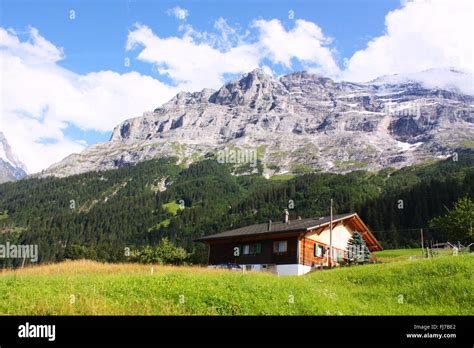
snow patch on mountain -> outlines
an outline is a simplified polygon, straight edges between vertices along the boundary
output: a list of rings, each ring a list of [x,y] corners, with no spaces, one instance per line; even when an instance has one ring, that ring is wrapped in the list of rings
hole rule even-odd
[[[367,83],[370,85],[393,85],[411,83],[420,83],[424,88],[431,89],[441,89],[474,96],[474,74],[469,71],[463,71],[452,68],[438,68],[434,69],[429,69],[424,71],[411,73],[388,75],[380,77]],[[382,96],[384,92],[379,92],[378,96]],[[390,93],[389,89],[387,93]]]
[[[24,178],[27,174],[27,170],[25,165],[16,157],[6,139],[3,133],[0,130],[0,183],[18,180]]]

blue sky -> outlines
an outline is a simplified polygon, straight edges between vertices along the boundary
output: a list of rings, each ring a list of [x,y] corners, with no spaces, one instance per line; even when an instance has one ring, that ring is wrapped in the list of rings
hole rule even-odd
[[[37,28],[43,36],[56,45],[64,48],[67,58],[59,64],[77,73],[83,73],[108,69],[119,72],[126,72],[132,68],[145,74],[154,74],[149,65],[134,61],[130,69],[124,66],[123,59],[128,56],[124,49],[128,31],[132,29],[135,23],[142,23],[148,26],[159,36],[176,36],[179,23],[174,17],[167,14],[168,10],[178,6],[190,12],[185,21],[201,31],[213,31],[214,22],[221,17],[225,18],[229,24],[247,28],[257,18],[270,19],[279,18],[286,28],[291,28],[295,20],[289,19],[289,11],[293,11],[295,19],[304,19],[318,24],[328,36],[334,38],[334,45],[340,54],[339,64],[342,64],[342,58],[349,57],[356,51],[364,48],[370,39],[383,34],[385,14],[401,6],[398,0],[345,0],[267,1],[244,0],[234,1],[138,1],[134,0],[80,1],[46,1],[2,0],[3,15],[2,26],[20,31],[30,26]],[[69,20],[69,10],[75,10],[76,20]]]
[[[192,91],[207,87],[216,88],[230,79],[259,66],[275,76],[303,69],[333,78],[361,82],[370,80],[382,75],[412,73],[427,69],[453,66],[472,69],[472,44],[465,43],[473,40],[467,34],[472,28],[472,3],[468,0],[439,1],[421,0],[330,0],[296,1],[243,0],[237,1],[152,1],[148,0],[56,1],[0,0],[0,55],[3,65],[2,117],[0,125],[18,155],[34,173],[70,154],[96,142],[108,140],[114,127],[122,121],[157,107],[181,90]]]

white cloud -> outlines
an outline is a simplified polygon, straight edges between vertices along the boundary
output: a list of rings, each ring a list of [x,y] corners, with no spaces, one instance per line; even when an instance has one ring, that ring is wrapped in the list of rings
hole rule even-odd
[[[172,8],[167,11],[168,15],[171,15],[175,17],[180,20],[185,20],[188,15],[189,15],[189,11],[178,6]]]
[[[434,68],[455,67],[459,69],[474,70],[474,56],[472,35],[473,31],[474,3],[470,0],[434,1],[424,0],[406,1],[402,8],[389,12],[385,19],[386,30],[385,34],[370,41],[365,49],[358,51],[348,60],[347,67],[342,75],[343,79],[353,81],[368,81],[383,75],[412,73]]]
[[[295,60],[306,70],[339,80],[366,82],[384,75],[399,74],[401,78],[417,79],[428,87],[456,87],[469,94],[474,87],[460,74],[452,74],[443,69],[450,67],[469,72],[474,71],[474,46],[472,40],[474,9],[474,2],[467,0],[440,1],[436,0],[402,1],[401,8],[387,13],[385,20],[386,29],[384,34],[369,41],[366,48],[345,59],[345,67],[341,70],[337,63],[337,51],[332,45],[332,41],[316,23],[296,19],[292,28],[286,29],[280,20],[255,20],[243,35],[236,27],[231,26],[221,17],[213,24],[218,33],[198,32],[189,24],[179,26],[183,36],[165,37],[156,36],[148,26],[139,25],[128,34],[127,50],[140,47],[138,58],[146,62],[154,64],[159,73],[166,75],[186,91],[207,87],[218,88],[224,81],[224,76],[246,72],[269,61],[273,70],[278,66],[287,71],[293,71]],[[430,69],[438,69],[422,76],[414,73]]]
[[[220,87],[224,81],[224,74],[237,74],[249,71],[259,66],[260,57],[257,47],[253,44],[243,43],[223,51],[215,47],[209,41],[211,36],[196,32],[189,27],[182,37],[172,37],[162,38],[154,34],[149,27],[142,25],[137,25],[134,30],[129,33],[127,43],[127,50],[141,48],[137,59],[154,64],[159,73],[167,76],[180,85],[181,90],[199,90],[205,87],[214,88]]]
[[[281,64],[290,70],[292,67],[292,59],[297,58],[307,70],[323,74],[327,76],[334,76],[339,74],[339,69],[334,58],[334,51],[327,46],[331,43],[331,39],[325,36],[320,27],[314,23],[303,20],[297,20],[293,28],[287,31],[279,20],[274,19],[269,21],[263,20],[258,20],[254,22],[254,26],[259,29],[259,44],[263,51],[262,56],[269,58],[274,64]]]
[[[63,49],[55,46],[50,42],[40,36],[38,30],[32,27],[29,27],[27,33],[28,37],[28,41],[24,42],[21,42],[16,32],[12,30],[6,30],[0,27],[0,49],[5,52],[13,54],[31,63],[41,63],[56,62],[64,58]]]
[[[36,172],[63,158],[70,153],[80,151],[85,143],[66,138],[63,133],[65,128],[70,124],[85,130],[109,131],[120,122],[127,118],[140,115],[145,111],[153,109],[169,99],[177,92],[175,88],[168,86],[153,78],[134,72],[120,74],[110,71],[93,72],[85,75],[76,74],[59,66],[56,62],[63,57],[62,50],[39,35],[36,29],[30,29],[28,42],[21,42],[16,32],[0,29],[0,65],[1,73],[0,90],[1,102],[0,106],[1,114],[0,126],[13,149],[31,172]]]
[[[403,83],[409,81],[418,82],[426,88],[433,89],[439,88],[449,90],[457,90],[465,94],[474,95],[474,76],[471,72],[461,71],[449,68],[439,68],[435,69],[430,69],[419,72],[398,74],[394,75],[387,75],[376,79],[371,82],[377,84],[392,84]]]
[[[298,59],[306,69],[331,76],[339,74],[339,69],[333,57],[333,52],[327,45],[331,42],[314,23],[302,20],[297,20],[293,29],[287,31],[279,20],[258,20],[253,23],[253,28],[257,30],[256,40],[250,40],[248,31],[242,34],[228,24],[223,18],[219,18],[214,24],[219,34],[195,31],[191,25],[184,25],[179,28],[183,33],[181,37],[176,36],[163,38],[155,34],[148,26],[137,24],[133,30],[129,33],[127,43],[127,50],[139,49],[138,59],[153,64],[159,73],[169,77],[184,90],[198,90],[205,87],[218,88],[225,82],[224,76],[230,74],[239,74],[247,72],[261,65],[263,60],[267,59],[274,64],[279,64],[288,70],[292,69],[291,59]]]
[[[244,44],[246,39],[248,39],[251,31],[247,30],[243,33],[239,27],[232,26],[228,24],[226,20],[222,16],[216,20],[213,27],[217,30],[217,34],[211,34],[211,36],[214,41],[215,46],[223,50],[227,50],[238,45]]]

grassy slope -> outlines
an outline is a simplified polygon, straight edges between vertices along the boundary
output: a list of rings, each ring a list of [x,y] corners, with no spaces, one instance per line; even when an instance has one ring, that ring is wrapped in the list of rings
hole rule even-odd
[[[33,267],[17,271],[5,271],[0,274],[0,314],[38,315],[43,314],[96,314],[219,315],[392,315],[474,315],[474,254],[455,257],[447,257],[342,268],[329,271],[318,271],[304,276],[282,277],[260,273],[238,273],[194,267],[176,267],[154,266],[151,273],[151,266],[128,264],[102,264],[89,261],[78,261]],[[180,295],[184,295],[185,304],[180,304]],[[71,295],[75,296],[75,304],[70,303]]]
[[[407,260],[422,259],[426,256],[426,252],[423,252],[421,248],[414,248],[410,249],[389,249],[377,252],[375,252],[375,255],[379,261],[386,262],[395,262]],[[452,256],[453,252],[451,249],[441,249],[437,250],[432,251],[436,253],[439,256]]]
[[[278,175],[274,175],[270,177],[270,180],[275,181],[285,181],[290,180],[296,177],[292,174],[280,174]]]
[[[181,210],[181,207],[178,203],[174,202],[168,202],[170,203],[163,204],[163,208],[167,210],[170,213],[175,216],[177,214],[178,210]]]
[[[413,248],[411,249],[389,249],[377,252],[375,252],[375,255],[379,261],[386,262],[391,262],[423,258],[423,253],[421,248]]]

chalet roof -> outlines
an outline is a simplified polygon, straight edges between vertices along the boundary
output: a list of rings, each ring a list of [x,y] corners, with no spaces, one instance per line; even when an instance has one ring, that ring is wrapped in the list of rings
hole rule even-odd
[[[196,239],[196,241],[204,241],[231,237],[272,234],[283,232],[297,232],[306,231],[330,223],[330,216],[325,217],[301,219],[295,220],[291,220],[287,223],[281,222],[272,222],[270,231],[268,228],[269,222],[265,223],[248,226],[215,234]],[[333,215],[333,222],[335,222],[358,214],[355,213],[347,213],[349,214]]]

